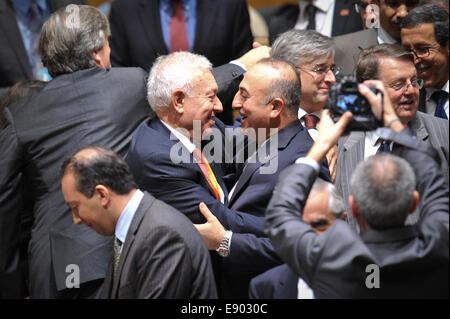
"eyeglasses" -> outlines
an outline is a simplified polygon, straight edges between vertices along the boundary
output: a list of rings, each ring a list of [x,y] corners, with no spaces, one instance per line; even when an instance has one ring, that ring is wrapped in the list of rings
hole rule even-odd
[[[422,47],[413,49],[406,49],[411,53],[412,53],[418,58],[424,58],[430,56],[430,52],[432,49],[436,49],[432,46],[424,46],[426,47]]]
[[[309,68],[299,67],[298,69],[306,71],[313,72],[319,75],[320,76],[325,76],[330,71],[332,72],[334,76],[336,76],[340,74],[341,70],[341,68],[337,66],[334,65],[330,67],[331,66],[323,65],[316,65],[314,68],[310,69]]]
[[[409,86],[410,84],[413,88],[417,89],[421,89],[423,86],[423,80],[421,79],[413,79],[415,80],[411,80],[409,84],[405,81],[397,81],[391,84],[390,84],[386,86],[393,89],[396,91],[402,91],[406,90]]]

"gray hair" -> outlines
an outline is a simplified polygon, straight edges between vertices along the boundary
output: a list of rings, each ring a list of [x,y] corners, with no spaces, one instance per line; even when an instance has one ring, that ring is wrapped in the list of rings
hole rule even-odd
[[[176,52],[169,55],[161,56],[157,58],[151,69],[147,85],[148,91],[147,99],[150,105],[155,112],[167,108],[170,104],[172,93],[178,89],[182,90],[189,96],[191,95],[192,83],[198,75],[198,71],[205,70],[211,70],[212,66],[211,62],[203,56],[187,52]]]
[[[278,36],[273,45],[271,51],[271,56],[275,59],[287,61],[296,66],[311,62],[324,56],[328,57],[333,53],[334,55],[334,44],[333,39],[312,30],[295,30],[293,29]]]
[[[413,192],[415,188],[415,175],[411,167],[408,162],[401,158],[390,154],[377,154],[361,162],[357,166],[351,178],[351,189],[356,203],[364,219],[372,229],[383,229],[402,226],[405,221],[412,206],[413,200]]]
[[[341,195],[335,185],[320,178],[317,178],[313,185],[311,189],[310,194],[314,191],[315,192],[321,192],[326,191],[330,194],[329,201],[329,210],[335,215],[337,219],[341,219],[342,215],[345,211],[345,206],[344,201]]]
[[[94,7],[85,5],[69,5],[52,14],[43,26],[40,37],[39,46],[39,52],[44,65],[46,66],[51,76],[54,77],[61,74],[72,73],[76,71],[90,68],[95,66],[95,60],[92,52],[100,50],[103,48],[105,41],[110,35],[110,30],[109,23],[105,15],[98,9]]]

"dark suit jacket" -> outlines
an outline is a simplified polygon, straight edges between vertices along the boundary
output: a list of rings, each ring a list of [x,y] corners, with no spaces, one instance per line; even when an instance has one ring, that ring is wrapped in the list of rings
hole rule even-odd
[[[11,0],[0,1],[0,87],[9,87],[23,79],[32,79],[33,77],[27,54],[16,19],[14,8]],[[86,0],[47,0],[48,7],[52,13],[59,8],[67,6],[69,4],[86,4]]]
[[[64,201],[60,186],[59,171],[63,159],[83,147],[94,144],[110,148],[121,156],[126,155],[133,131],[150,115],[150,109],[146,100],[146,72],[137,68],[107,70],[95,67],[70,74],[60,75],[48,83],[41,91],[6,110],[6,127],[0,133],[0,209],[0,256],[0,278],[4,278],[6,283],[0,282],[0,291],[11,286],[7,279],[15,272],[18,255],[17,243],[19,235],[20,214],[24,197],[28,195],[34,203],[33,211],[34,223],[29,249],[30,275],[30,295],[34,298],[57,298],[66,287],[66,268],[70,263],[79,265],[81,283],[104,278],[108,262],[111,245],[110,240],[97,234],[88,227],[74,225],[69,207]],[[74,294],[83,289],[71,289]]]
[[[297,286],[298,282],[298,275],[290,269],[290,267],[285,264],[273,268],[253,278],[250,283],[249,292],[249,299],[297,299],[298,294],[298,290]]]
[[[426,143],[417,139],[412,139],[408,128],[401,133],[390,137],[394,142],[409,146],[403,149],[402,156],[412,167],[416,175],[417,188],[420,194],[422,216],[419,224],[383,230],[369,230],[363,233],[361,237],[345,222],[338,220],[323,234],[318,235],[300,218],[310,189],[317,175],[313,168],[305,164],[292,165],[282,173],[267,211],[265,226],[276,250],[284,261],[313,289],[316,298],[359,298],[363,297],[394,298],[431,298],[435,297],[448,298],[449,292],[448,278],[449,274],[449,230],[448,226],[449,212],[448,186],[436,161],[437,153]],[[367,289],[366,280],[372,282],[373,271],[366,272],[367,266],[372,264],[379,265],[380,288]]]
[[[225,199],[225,205],[215,198],[212,190],[198,165],[194,162],[193,157],[175,136],[171,139],[171,133],[157,117],[142,124],[135,133],[126,160],[139,187],[149,192],[157,198],[174,207],[184,214],[194,223],[204,223],[205,219],[199,211],[198,205],[203,201],[226,228],[238,232],[248,232],[263,236],[263,215],[255,216],[226,208],[228,193],[222,178],[226,172],[226,165],[210,160],[211,167],[224,193]],[[171,152],[187,155],[182,162],[176,163],[171,159]],[[221,127],[220,132],[224,129],[223,123],[216,119],[217,125]],[[219,162],[222,162],[222,155],[219,155]]]
[[[354,1],[348,0],[340,0],[335,2],[335,9],[333,18],[332,37],[357,31],[362,29],[362,23],[360,15],[355,12],[353,5]],[[276,10],[270,18],[268,23],[269,29],[269,38],[271,45],[279,35],[295,27],[298,17],[300,13],[298,4],[288,4],[290,5],[285,5]],[[341,12],[346,9],[349,15],[342,15]]]
[[[279,175],[282,170],[295,162],[298,158],[306,156],[313,143],[312,139],[306,129],[305,130],[298,119],[290,124],[271,137],[264,146],[259,148],[249,159],[242,173],[238,171],[239,178],[231,198],[228,204],[231,209],[248,213],[257,216],[264,217],[267,206],[270,200]],[[248,298],[248,289],[251,278],[282,263],[273,249],[271,242],[267,237],[262,237],[249,233],[235,232],[232,237],[229,257],[223,259],[223,280],[222,296],[229,298]],[[321,169],[321,177],[327,180],[331,180],[327,164],[324,160]]]
[[[105,281],[103,293],[103,298],[137,299],[135,298],[204,299],[218,298],[208,250],[202,237],[187,218],[172,207],[156,199],[146,192],[134,216],[123,245],[115,280],[113,277],[113,262],[111,262]]]
[[[111,47],[111,61],[113,66],[126,66],[141,67],[149,71],[157,57],[169,53],[163,38],[159,10],[159,0],[117,0],[111,5],[110,20],[112,36],[110,41]],[[217,67],[225,64],[240,57],[252,48],[253,38],[250,27],[248,8],[245,0],[227,0],[226,2],[218,0],[197,0],[197,23],[193,52],[205,56]],[[227,97],[219,96],[224,106],[224,111],[217,115],[224,123],[232,125],[233,119],[231,105],[232,98],[237,91],[236,86]]]
[[[349,194],[351,196],[350,185],[351,175],[360,161],[364,160],[365,136],[365,132],[352,132],[349,136],[341,138],[338,145],[338,158],[337,169],[336,186],[340,191],[344,199],[349,223],[356,229],[358,228],[355,221],[352,216],[348,201]],[[449,128],[448,121],[420,112],[417,112],[415,117],[408,125],[413,135],[428,143],[436,149],[439,155],[443,175],[447,182],[449,181]],[[414,223],[420,217],[415,214],[408,217],[408,222]],[[398,151],[394,148],[393,152]]]
[[[362,50],[372,46],[378,44],[377,29],[368,29],[360,31],[339,36],[334,38],[335,48],[335,64],[341,68],[343,74],[354,74],[356,65],[359,55]]]

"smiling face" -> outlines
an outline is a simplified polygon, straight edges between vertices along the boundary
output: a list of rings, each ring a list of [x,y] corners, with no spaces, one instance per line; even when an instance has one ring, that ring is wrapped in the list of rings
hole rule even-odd
[[[437,41],[434,31],[434,27],[432,23],[428,23],[409,28],[403,28],[401,32],[402,44],[406,50],[429,51],[429,54],[419,57],[415,54],[415,58],[414,62],[417,68],[419,77],[424,80],[424,86],[441,89],[449,79],[449,43],[443,48]]]
[[[112,217],[103,207],[101,203],[101,199],[95,191],[94,194],[91,198],[88,198],[81,193],[76,189],[76,181],[74,175],[69,172],[64,175],[62,182],[62,190],[65,200],[72,210],[74,224],[79,225],[84,223],[87,226],[91,228],[99,234],[106,236],[109,236],[113,234],[115,229],[115,223]]]
[[[183,127],[189,131],[192,138],[194,127],[194,121],[200,121],[202,134],[209,134],[210,129],[215,123],[215,113],[223,110],[221,103],[217,96],[218,86],[212,74],[209,70],[205,70],[201,71],[198,71],[198,76],[194,77],[197,79],[192,84],[192,88],[189,94],[183,96],[181,110],[181,114],[179,122],[179,126]]]
[[[383,29],[391,36],[396,39],[400,39],[400,24],[403,19],[408,15],[409,11],[413,9],[419,5],[420,0],[380,0],[380,23]]]
[[[417,111],[419,102],[419,89],[410,85],[415,80],[418,78],[416,69],[413,63],[406,59],[384,58],[379,58],[379,80],[382,81],[390,98],[397,115],[404,124],[408,123],[415,115]],[[399,83],[410,84],[406,86],[408,87],[397,90],[389,87]]]
[[[331,70],[324,74],[315,72],[313,71],[314,69],[327,68],[334,66],[334,53],[327,57],[324,56],[315,60],[314,62],[306,63],[296,67],[299,69],[302,86],[301,92],[302,94],[301,106],[307,113],[312,113],[323,109],[326,104],[328,96],[328,92],[332,85],[337,80]]]

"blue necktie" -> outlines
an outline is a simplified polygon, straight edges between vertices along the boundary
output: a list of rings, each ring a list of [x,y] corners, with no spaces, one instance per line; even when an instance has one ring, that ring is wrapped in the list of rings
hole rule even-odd
[[[433,93],[431,99],[436,102],[436,108],[434,116],[439,117],[439,118],[448,119],[448,118],[445,111],[444,106],[447,100],[449,95],[446,91],[440,90]]]
[[[390,146],[391,141],[381,139],[382,142],[380,146],[377,151],[377,153],[383,152],[388,153],[392,152],[391,151]]]
[[[39,53],[39,45],[40,33],[44,22],[44,18],[36,2],[33,0],[30,3],[30,8],[28,14],[29,20],[28,27],[31,32],[30,41],[31,59],[32,57],[31,66],[33,73],[33,77],[38,80],[49,81],[51,78],[47,70],[43,65]]]

